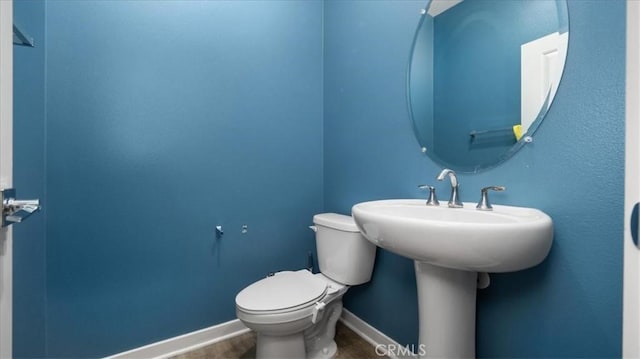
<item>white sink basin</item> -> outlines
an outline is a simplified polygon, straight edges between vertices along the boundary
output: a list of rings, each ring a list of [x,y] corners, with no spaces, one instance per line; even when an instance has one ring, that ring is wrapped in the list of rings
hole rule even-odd
[[[449,208],[445,202],[438,206],[426,206],[425,200],[404,199],[402,200],[384,200],[359,203],[352,208],[352,214],[360,230],[367,239],[382,248],[417,261],[429,263],[438,266],[476,272],[507,272],[520,270],[537,265],[547,256],[553,239],[553,229],[551,217],[536,209],[510,206],[494,205],[492,211],[483,211],[475,209],[476,203],[464,203],[464,208]]]
[[[420,332],[420,358],[475,358],[475,324],[476,291],[478,287],[478,272],[507,272],[520,270],[537,265],[548,255],[553,237],[552,218],[537,209],[497,205],[493,205],[493,211],[483,211],[475,209],[476,203],[464,203],[463,208],[449,208],[445,202],[438,206],[427,206],[425,200],[404,199],[400,200],[384,200],[360,203],[352,207],[352,215],[360,230],[367,239],[382,248],[414,260],[417,286]],[[488,284],[488,276],[485,277],[483,288]]]

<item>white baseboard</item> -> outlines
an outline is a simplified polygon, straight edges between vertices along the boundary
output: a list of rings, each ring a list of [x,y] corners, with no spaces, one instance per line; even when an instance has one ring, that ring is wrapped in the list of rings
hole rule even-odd
[[[417,355],[413,354],[407,347],[398,343],[394,340],[378,330],[346,309],[344,309],[340,318],[343,323],[366,341],[376,348],[376,354],[385,355],[390,359],[411,358],[417,358]]]
[[[106,359],[160,359],[167,358],[201,348],[245,333],[251,331],[240,320],[236,319],[230,321],[189,333],[168,339],[107,357]]]
[[[230,321],[189,333],[109,356],[104,359],[164,359],[191,351],[244,334],[250,331],[240,320],[236,319]],[[391,359],[410,358],[415,358],[415,355],[406,355],[402,350],[398,350],[394,353],[387,351],[387,348],[403,348],[398,343],[344,308],[340,320],[348,327],[370,344],[377,348],[376,352],[385,355]]]

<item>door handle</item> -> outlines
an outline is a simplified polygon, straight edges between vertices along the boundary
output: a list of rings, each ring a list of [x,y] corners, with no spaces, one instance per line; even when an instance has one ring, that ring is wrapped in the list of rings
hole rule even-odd
[[[630,229],[633,242],[637,248],[640,248],[638,241],[638,227],[639,207],[640,203],[636,203],[633,208],[632,211],[630,221]]]
[[[20,223],[34,213],[40,210],[41,208],[39,199],[21,200],[16,200],[16,191],[12,188],[1,190],[2,208],[2,227],[8,226],[14,223]]]

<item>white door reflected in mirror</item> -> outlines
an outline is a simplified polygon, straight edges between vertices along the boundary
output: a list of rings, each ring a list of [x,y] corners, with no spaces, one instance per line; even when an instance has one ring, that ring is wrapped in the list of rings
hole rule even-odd
[[[522,133],[526,133],[539,114],[547,111],[555,96],[565,63],[568,43],[568,33],[556,32],[521,45],[521,121]]]

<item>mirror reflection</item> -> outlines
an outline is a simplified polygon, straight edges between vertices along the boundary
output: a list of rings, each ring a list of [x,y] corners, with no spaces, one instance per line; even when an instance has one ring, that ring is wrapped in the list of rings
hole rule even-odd
[[[563,71],[568,46],[568,23],[566,0],[432,0],[420,20],[414,41],[408,79],[409,102],[416,136],[420,144],[431,158],[443,166],[462,172],[476,172],[496,166],[507,159],[529,139],[544,117],[555,96]]]

